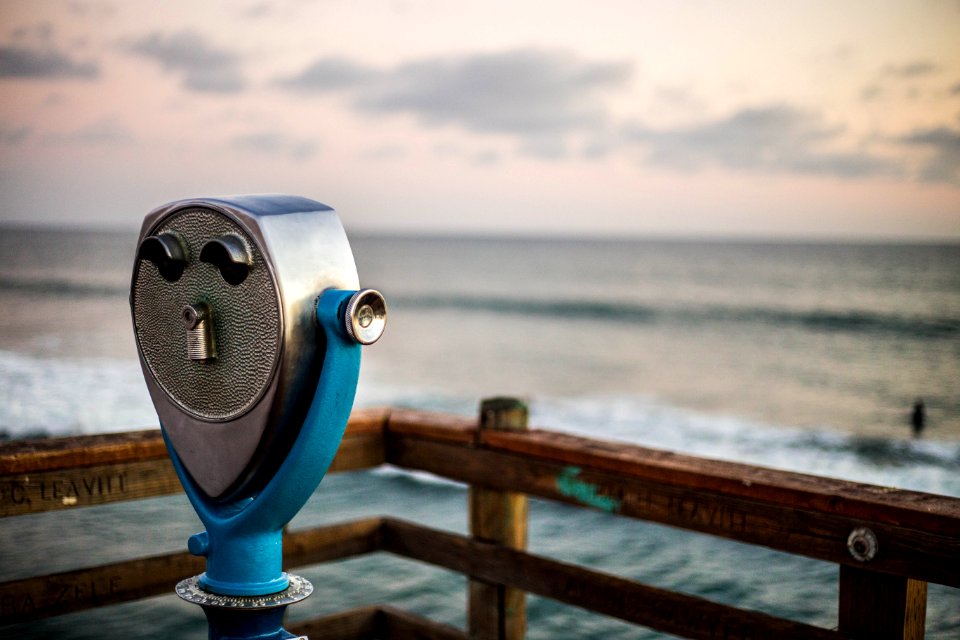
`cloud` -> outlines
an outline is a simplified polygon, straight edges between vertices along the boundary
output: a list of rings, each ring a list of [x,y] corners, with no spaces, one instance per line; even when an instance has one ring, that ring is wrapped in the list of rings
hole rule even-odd
[[[672,110],[683,110],[689,112],[702,112],[705,106],[704,102],[686,88],[673,86],[659,86],[654,93],[654,98],[656,102]]]
[[[863,88],[860,95],[862,101],[867,102],[876,100],[882,97],[884,94],[882,87],[878,84],[870,84]]]
[[[44,140],[49,143],[58,144],[93,146],[99,145],[108,146],[117,146],[129,143],[134,139],[132,135],[119,119],[113,116],[106,116],[76,130],[64,133],[52,133],[45,136]]]
[[[229,144],[235,149],[259,154],[284,157],[298,161],[304,160],[314,155],[318,149],[315,141],[293,137],[277,131],[260,131],[234,137]]]
[[[521,153],[540,158],[550,160],[556,160],[566,157],[568,153],[568,149],[563,139],[557,136],[540,136],[525,139],[520,146]]]
[[[372,112],[411,112],[429,124],[455,124],[472,131],[521,134],[565,133],[574,130],[598,127],[607,121],[607,112],[600,98],[602,92],[624,85],[630,74],[630,65],[622,63],[587,63],[570,54],[530,50],[518,50],[499,54],[485,54],[453,59],[431,59],[403,65],[359,98],[357,105]]]
[[[503,158],[501,151],[495,148],[489,147],[471,150],[455,143],[444,142],[434,146],[433,153],[437,156],[444,159],[455,158],[459,158],[477,167],[488,167],[500,164]]]
[[[229,93],[239,92],[246,88],[247,82],[241,69],[239,56],[232,52],[211,46],[200,33],[189,30],[168,34],[156,32],[147,35],[131,43],[127,48],[132,53],[155,60],[167,71],[181,74],[183,86],[187,89],[200,92]]]
[[[257,2],[241,10],[241,15],[246,18],[251,18],[256,19],[265,17],[273,13],[275,8],[270,2]]]
[[[355,108],[372,113],[403,113],[413,115],[427,125],[455,125],[474,132],[511,134],[523,137],[563,134],[600,127],[609,121],[609,114],[602,96],[608,92],[624,87],[631,77],[631,64],[622,62],[588,62],[569,52],[533,49],[517,49],[504,52],[428,58],[409,62],[388,70],[375,69],[340,58],[326,58],[315,61],[296,76],[277,81],[284,88],[307,92],[350,91]]]
[[[933,74],[939,70],[939,66],[928,60],[918,60],[898,65],[888,64],[883,70],[883,75],[891,77],[909,79]]]
[[[407,150],[403,145],[389,143],[364,149],[359,155],[363,160],[372,161],[379,161],[392,162],[405,157],[409,154]]]
[[[921,88],[925,85],[929,86],[929,78],[939,73],[942,69],[939,65],[929,60],[915,60],[901,64],[888,64],[882,68],[872,82],[867,85],[861,90],[860,97],[863,102],[869,102],[883,99],[898,98],[909,100],[915,100],[921,97],[924,92]]]
[[[344,96],[360,113],[412,115],[427,126],[450,125],[475,133],[513,137],[518,153],[550,160],[565,158],[574,153],[590,160],[615,153],[640,152],[644,164],[681,171],[697,171],[712,168],[743,172],[822,176],[843,179],[858,179],[882,176],[903,178],[909,175],[907,159],[881,153],[870,145],[855,146],[845,137],[845,127],[828,122],[821,113],[786,104],[745,107],[719,118],[705,119],[683,126],[653,128],[639,121],[619,122],[609,108],[610,93],[627,88],[632,76],[632,65],[623,62],[587,60],[566,50],[516,49],[510,51],[418,59],[389,68],[379,68],[341,57],[318,58],[296,74],[275,80],[276,86],[304,94]],[[929,61],[917,60],[897,66],[888,65],[877,82],[864,88],[861,97],[866,100],[881,98],[894,78],[916,78],[935,73],[939,68]],[[925,180],[954,174],[955,166],[942,141],[917,137],[901,144],[935,146],[935,160],[924,171]],[[661,85],[655,88],[655,98],[665,106],[686,108],[692,115],[705,106],[685,89]],[[481,161],[499,162],[500,153],[484,155]]]
[[[10,32],[13,40],[20,42],[32,40],[39,43],[48,43],[52,41],[53,31],[53,26],[51,22],[47,21],[43,21],[38,23],[30,25],[22,25],[15,28]]]
[[[24,126],[14,128],[10,128],[0,125],[0,144],[7,146],[15,146],[20,144],[30,137],[32,130],[30,127]]]
[[[93,79],[99,76],[99,65],[90,61],[78,61],[50,46],[39,48],[15,45],[2,45],[0,49],[0,77],[35,78],[70,78]]]
[[[305,92],[323,92],[344,89],[356,88],[364,82],[378,78],[384,78],[384,74],[372,68],[361,65],[340,57],[321,58],[307,66],[304,70],[295,76],[277,80],[277,85],[288,89]]]
[[[627,131],[627,138],[644,148],[646,162],[654,165],[692,172],[709,167],[767,172],[824,175],[842,178],[857,178],[878,175],[894,175],[900,172],[899,166],[888,160],[862,152],[846,153],[824,149],[842,133],[842,128],[828,125],[815,113],[788,106],[781,105],[743,109],[725,118],[685,127],[656,130],[633,124]]]
[[[499,164],[501,160],[500,152],[491,149],[487,149],[476,152],[472,155],[471,160],[472,164],[476,166],[493,166]]]
[[[900,137],[897,141],[904,145],[924,147],[932,151],[932,155],[922,167],[919,177],[923,180],[931,182],[944,182],[960,186],[960,130],[950,128],[946,126],[939,127],[916,129],[907,135]]]

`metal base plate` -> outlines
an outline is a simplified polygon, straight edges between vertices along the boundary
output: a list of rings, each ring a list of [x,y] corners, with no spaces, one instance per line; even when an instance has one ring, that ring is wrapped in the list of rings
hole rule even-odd
[[[306,579],[289,573],[289,587],[283,591],[272,594],[256,596],[234,596],[217,594],[204,590],[199,583],[200,576],[194,576],[178,583],[176,587],[176,593],[182,600],[207,607],[215,607],[229,609],[266,609],[287,606],[303,600],[312,594],[314,589],[312,584]]]

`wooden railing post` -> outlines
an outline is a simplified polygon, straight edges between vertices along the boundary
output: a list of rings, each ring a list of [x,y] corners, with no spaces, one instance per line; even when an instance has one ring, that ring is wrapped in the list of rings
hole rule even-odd
[[[502,585],[471,579],[469,585],[468,615],[469,619],[469,637],[473,640],[522,640],[525,634],[526,620],[526,597],[523,591]],[[470,533],[476,540],[493,543],[524,551],[527,544],[527,499],[525,495],[512,492],[494,490],[472,485],[469,491]],[[481,402],[478,438],[482,441],[482,430],[526,431],[528,422],[528,412],[526,404],[514,398],[491,398]]]
[[[927,582],[905,577],[882,573],[852,566],[840,565],[839,604],[839,632],[846,637],[867,640],[920,640],[924,637],[927,591]]]

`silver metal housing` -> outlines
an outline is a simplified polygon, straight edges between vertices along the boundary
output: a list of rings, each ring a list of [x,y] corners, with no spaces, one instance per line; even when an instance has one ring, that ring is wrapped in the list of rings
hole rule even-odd
[[[209,288],[200,292],[194,279],[190,295],[201,299],[168,300],[163,297],[185,290],[161,275],[159,268],[143,257],[134,263],[130,300],[139,356],[148,388],[167,437],[196,484],[213,499],[232,500],[252,496],[275,469],[296,436],[322,365],[323,347],[315,316],[316,300],[327,289],[355,290],[360,287],[352,252],[339,220],[331,208],[306,198],[280,195],[256,195],[181,200],[155,209],[145,217],[137,245],[162,233],[178,235],[177,218],[196,210],[191,223],[210,226],[209,242],[222,239],[225,227],[252,242],[250,276],[258,278],[255,299],[244,298],[244,287],[209,279]],[[181,312],[187,305],[209,305],[217,358],[193,360],[187,354],[187,333]],[[182,278],[218,278],[215,265],[200,261],[201,247],[189,246]],[[230,309],[243,309],[262,308],[265,325],[232,326]],[[179,309],[177,318],[156,318],[157,309]],[[182,361],[157,363],[157,357],[175,358],[182,352]],[[208,378],[217,384],[196,391]],[[229,406],[231,410],[219,413],[209,407]],[[251,372],[259,372],[257,381],[249,382]],[[239,389],[244,394],[241,401],[233,400]],[[183,371],[184,381],[178,381],[175,373]],[[190,229],[192,239],[198,237],[196,228]],[[182,349],[167,349],[166,341]]]

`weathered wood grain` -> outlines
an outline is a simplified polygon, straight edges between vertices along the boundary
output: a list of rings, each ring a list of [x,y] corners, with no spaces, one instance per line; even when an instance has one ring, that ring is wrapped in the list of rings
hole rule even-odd
[[[283,555],[285,567],[301,567],[376,552],[382,549],[382,519],[378,517],[371,517],[320,527],[286,532],[283,539]]]
[[[689,638],[712,640],[720,639],[731,640],[765,638],[817,640],[836,640],[843,637],[836,632],[755,612],[715,603],[701,598],[658,589],[622,578],[495,545],[481,542],[462,536],[391,519],[384,519],[383,550],[463,573],[488,582],[510,584],[526,591],[665,632]],[[576,629],[570,629],[570,637],[577,637]]]
[[[523,454],[568,465],[586,467],[638,479],[668,483],[677,487],[706,490],[749,499],[793,505],[808,510],[921,529],[945,535],[960,536],[960,499],[766,468],[745,464],[696,457],[622,443],[590,439],[562,433],[534,430],[526,433],[484,432],[479,439],[489,448]]]
[[[413,435],[438,440],[468,444],[476,441],[477,420],[449,414],[403,409],[391,409],[386,427],[391,433]]]
[[[178,581],[204,571],[204,559],[182,552],[142,558],[73,571],[12,581],[0,584],[0,626],[25,622],[86,609],[109,605],[172,592]],[[289,533],[284,537],[284,566],[294,567],[346,558],[375,551],[380,548],[381,520],[374,518]]]
[[[665,631],[692,638],[791,637],[838,638],[836,633],[649,587],[625,579],[523,553],[516,523],[527,520],[506,497],[527,494],[741,541],[840,564],[840,628],[846,638],[885,637],[878,630],[896,627],[898,638],[922,638],[927,581],[960,587],[960,499],[785,472],[543,431],[515,432],[486,428],[485,422],[502,420],[497,408],[488,404],[478,420],[406,410],[355,411],[330,472],[369,468],[385,463],[436,474],[471,485],[471,539],[392,520],[373,519],[293,533],[285,538],[285,563],[292,567],[384,550],[468,574],[476,611],[495,612],[471,623],[471,638],[508,638],[509,612],[512,607],[504,594],[524,590]],[[157,431],[0,443],[0,516],[84,506],[174,493],[181,490]],[[0,626],[168,592],[177,580],[202,571],[202,561],[183,552],[0,584]],[[332,637],[389,637],[463,640],[464,632],[379,606],[324,619]],[[867,526],[879,541],[877,556],[866,564],[854,560],[845,547],[851,529]]]
[[[840,565],[838,630],[849,637],[865,640],[923,640],[925,629],[927,583],[908,578]]]
[[[171,593],[178,580],[203,572],[204,560],[183,552],[132,560],[91,568],[13,581],[0,584],[0,625],[20,623],[92,608],[125,602],[164,593]]]
[[[141,461],[167,458],[167,453],[159,429],[148,429],[139,431],[78,436],[16,440],[0,443],[0,475],[27,474],[53,470]]]
[[[15,440],[0,443],[0,476],[71,468],[168,458],[159,428],[136,431],[77,436]],[[361,409],[353,412],[348,421],[346,436],[354,436],[359,434],[382,433],[389,417],[389,409]]]
[[[112,464],[59,469],[47,471],[0,476],[0,517],[19,515],[70,508],[91,506],[121,501],[161,496],[181,491],[181,486],[169,459],[165,457],[141,461],[116,462]]]
[[[327,473],[335,473],[374,468],[380,466],[385,463],[385,454],[382,432],[346,432],[334,459]]]
[[[525,495],[511,491],[504,491],[478,486],[470,486],[468,498],[470,534],[476,540],[521,550],[526,549],[527,539],[528,501]],[[474,640],[523,640],[526,629],[526,598],[523,591],[503,584],[493,584],[478,580],[470,580],[468,592],[468,613],[469,635]],[[528,408],[523,402],[510,398],[494,398],[482,401],[480,409],[480,434],[488,430],[523,431],[528,427]]]
[[[913,577],[925,581],[960,587],[960,537],[935,533],[810,509],[804,503],[766,501],[677,486],[668,480],[643,480],[539,458],[533,453],[522,454],[485,449],[478,449],[387,432],[387,461],[401,467],[425,471],[463,482],[496,489],[520,491],[536,496],[764,546],[791,553],[842,564],[859,565],[850,555],[846,547],[847,536],[855,528],[868,525],[878,537],[880,551],[870,563],[871,570]]]
[[[20,515],[69,508],[84,507],[121,501],[148,498],[180,492],[182,488],[170,462],[159,429],[137,432],[8,442],[0,446],[0,517]],[[386,410],[354,411],[343,440],[329,471],[333,473],[377,467],[384,463],[383,430],[387,416]]]

